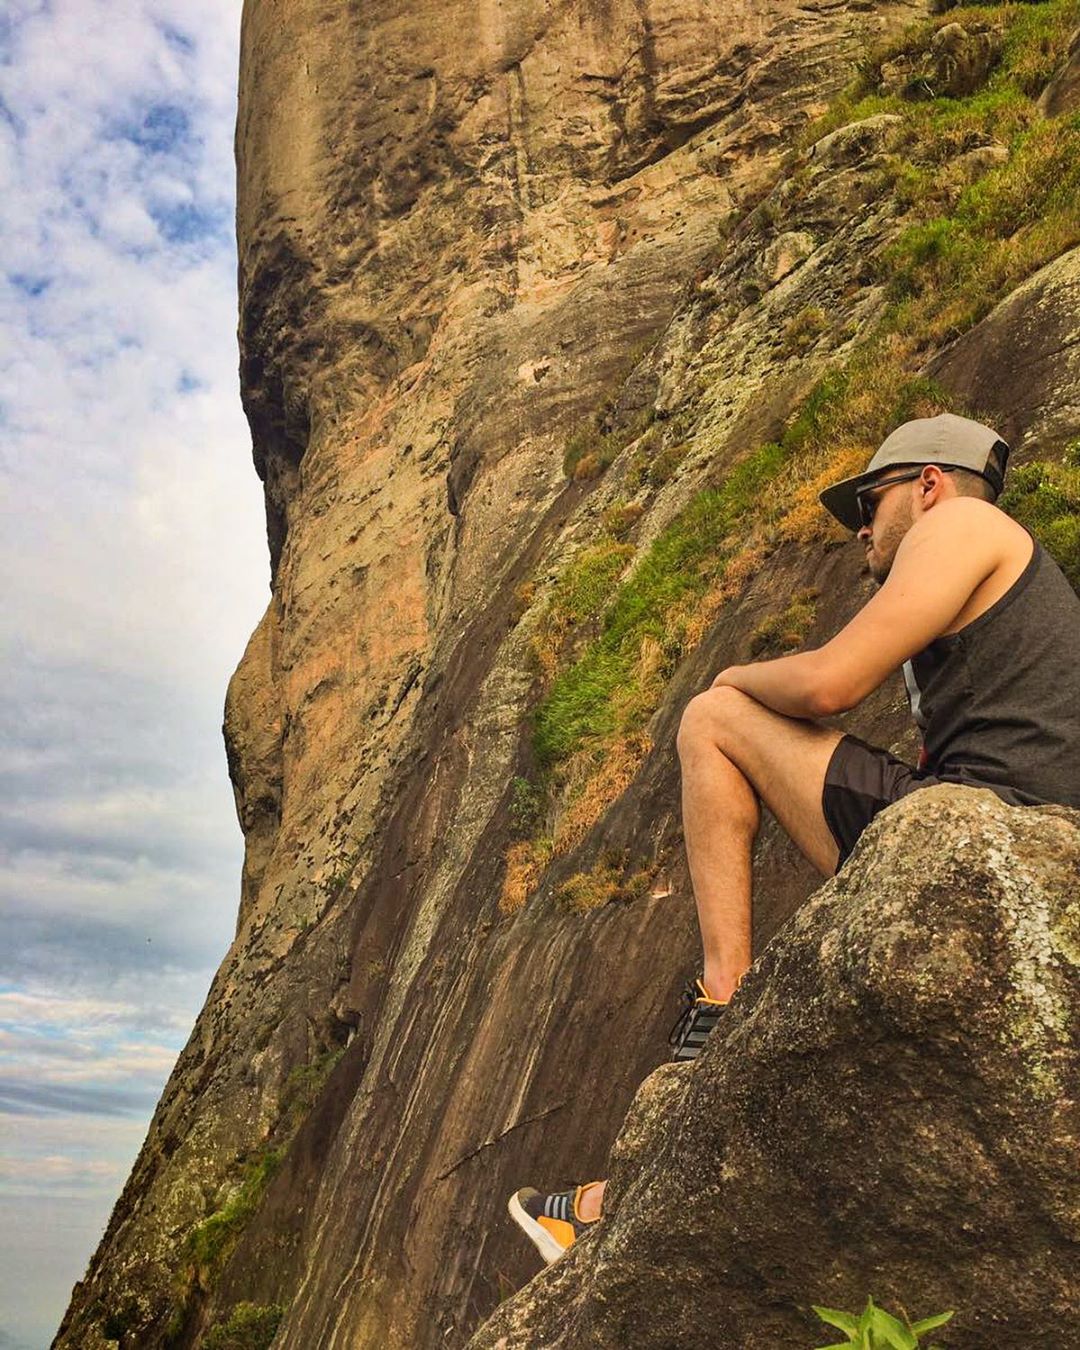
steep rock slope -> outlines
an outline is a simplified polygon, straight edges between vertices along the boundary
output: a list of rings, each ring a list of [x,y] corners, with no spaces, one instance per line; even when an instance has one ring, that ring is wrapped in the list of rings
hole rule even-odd
[[[516,1185],[599,1172],[640,1079],[661,1060],[673,994],[695,960],[697,940],[679,842],[674,735],[682,705],[728,660],[825,637],[869,594],[857,562],[811,512],[813,476],[866,454],[877,424],[855,413],[881,387],[891,410],[935,411],[945,395],[1003,421],[1022,459],[1057,459],[1077,433],[1076,249],[1041,269],[957,343],[955,326],[919,342],[894,331],[877,363],[858,353],[891,304],[881,262],[908,223],[908,181],[895,176],[909,123],[887,110],[794,147],[869,41],[897,29],[913,5],[627,5],[344,8],[250,0],[245,9],[239,126],[242,379],[267,506],[274,595],[228,691],[225,736],[247,848],[237,932],[57,1345],[197,1345],[243,1301],[282,1321],[276,1347],[458,1345],[533,1266],[504,1216],[505,1193]],[[728,567],[719,579],[685,549],[668,570],[699,589],[665,632],[637,636],[626,735],[544,760],[528,718],[588,656],[613,586],[651,585],[657,558],[687,517],[706,522]],[[755,938],[761,948],[815,884],[786,842],[769,829],[759,851]],[[954,195],[1006,153],[985,133],[944,143],[933,170]],[[859,710],[855,728],[892,746],[907,747],[901,689],[890,684]],[[848,360],[856,372],[818,460],[791,447],[835,397],[819,380]],[[719,486],[719,505],[700,511],[700,489]]]

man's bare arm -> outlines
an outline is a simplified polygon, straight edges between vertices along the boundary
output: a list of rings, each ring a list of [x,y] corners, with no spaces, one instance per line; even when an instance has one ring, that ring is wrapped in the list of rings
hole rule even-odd
[[[736,687],[776,711],[795,717],[827,716],[854,707],[905,661],[947,630],[977,588],[991,574],[1003,556],[1004,542],[993,508],[973,498],[957,498],[937,505],[914,524],[900,545],[887,581],[861,611],[829,642],[819,649],[752,665],[728,667],[712,683]]]
[[[823,681],[820,649],[740,666],[728,667],[713,680],[713,687],[725,685],[739,689],[767,707],[793,718],[809,719],[829,715],[822,701]]]

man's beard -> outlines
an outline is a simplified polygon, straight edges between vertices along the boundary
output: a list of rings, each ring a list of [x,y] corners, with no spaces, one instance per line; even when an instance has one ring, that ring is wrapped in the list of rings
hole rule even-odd
[[[906,514],[897,513],[878,545],[875,545],[872,551],[867,551],[867,564],[872,578],[878,586],[883,585],[889,575],[898,547],[915,520],[909,499]]]

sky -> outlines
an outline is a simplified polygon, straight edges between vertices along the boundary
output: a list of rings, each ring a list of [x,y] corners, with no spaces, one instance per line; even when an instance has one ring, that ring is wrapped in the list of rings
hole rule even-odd
[[[150,1115],[235,929],[242,848],[220,734],[225,687],[269,596],[263,505],[237,385],[233,136],[240,0],[2,0],[0,27],[0,670],[5,690],[0,712],[0,1350],[43,1350],[51,1340],[145,1135]]]

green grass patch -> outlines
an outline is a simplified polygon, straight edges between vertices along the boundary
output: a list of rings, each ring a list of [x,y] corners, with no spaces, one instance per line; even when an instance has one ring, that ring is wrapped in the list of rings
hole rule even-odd
[[[1007,13],[1004,56],[999,71],[994,77],[996,82],[1010,82],[1028,97],[1036,99],[1063,64],[1073,34],[1080,25],[1080,3],[1072,0],[1065,3],[1042,3],[995,7]]]
[[[594,545],[584,548],[572,559],[558,579],[533,635],[531,646],[545,680],[552,679],[573,643],[602,613],[616,591],[619,579],[634,551],[633,545],[607,537]]]
[[[1042,119],[1032,101],[1064,62],[1072,35],[1080,24],[1080,0],[1053,0],[1039,5],[1000,5],[957,9],[908,30],[874,52],[863,64],[859,76],[823,118],[805,133],[804,148],[828,132],[885,111],[900,116],[901,124],[890,136],[891,152],[877,178],[878,193],[890,193],[914,220],[879,262],[893,306],[886,326],[923,347],[955,337],[977,323],[1002,296],[1051,259],[1080,242],[1080,116]],[[1003,35],[1002,56],[983,88],[966,98],[935,98],[916,103],[877,90],[883,63],[925,51],[933,34],[942,24],[991,22]],[[1008,150],[1008,160],[979,174],[971,184],[949,180],[949,163],[960,154],[993,143]]]
[[[570,754],[582,741],[633,728],[620,727],[612,697],[616,690],[629,684],[643,637],[653,637],[666,649],[677,636],[668,631],[665,615],[690,593],[702,593],[716,576],[727,555],[723,544],[743,515],[759,502],[762,491],[783,463],[788,452],[783,445],[767,444],[737,466],[721,487],[700,492],[680,518],[655,541],[631,579],[621,587],[603,615],[600,635],[578,662],[560,675],[534,716],[534,751],[543,768]]]
[[[182,1253],[187,1263],[193,1267],[199,1284],[208,1289],[223,1267],[245,1227],[261,1201],[284,1156],[284,1149],[274,1149],[258,1155],[246,1164],[240,1183],[223,1206],[194,1227],[185,1238]]]
[[[1007,293],[1033,272],[1080,241],[1080,116],[1037,123],[1015,141],[1009,160],[965,189],[949,214],[910,226],[883,255],[892,305],[889,327],[923,345],[953,337],[973,326]]]
[[[1011,516],[1029,529],[1056,561],[1074,588],[1080,593],[1080,452],[1080,443],[1072,447],[1065,463],[1036,462],[1014,468],[1009,474],[1008,486],[999,503]]]
[[[859,64],[857,77],[835,100],[823,116],[810,124],[798,138],[797,148],[804,151],[830,132],[884,112],[900,114],[918,130],[924,153],[956,152],[958,131],[976,131],[1003,141],[1015,131],[1015,119],[1022,115],[1029,123],[1034,115],[1033,102],[1064,63],[1073,33],[1080,24],[1080,0],[1050,0],[1039,4],[966,6],[918,23],[871,49]],[[914,58],[927,52],[934,33],[944,25],[971,22],[981,25],[989,23],[1003,32],[1003,51],[982,89],[965,99],[936,98],[917,103],[881,91],[882,66],[899,58]]]
[[[209,1331],[203,1343],[205,1350],[268,1350],[284,1316],[285,1309],[280,1305],[257,1305],[243,1301],[235,1306],[226,1320],[218,1324]]]

